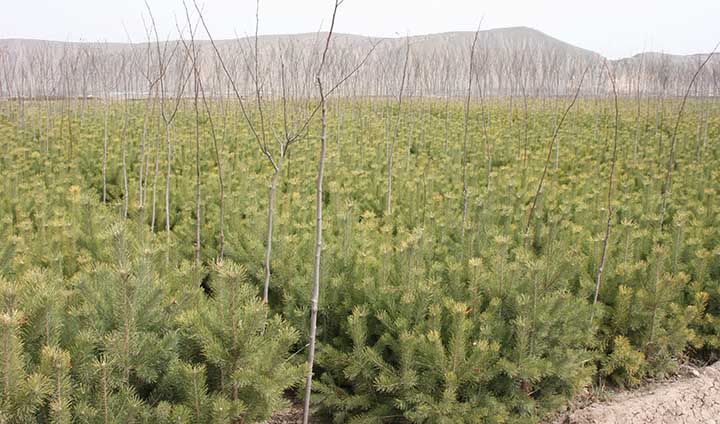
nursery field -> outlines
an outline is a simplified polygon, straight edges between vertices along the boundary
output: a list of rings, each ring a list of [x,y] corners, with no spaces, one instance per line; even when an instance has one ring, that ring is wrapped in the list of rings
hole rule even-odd
[[[278,99],[246,111],[233,98],[203,97],[199,108],[197,99],[179,98],[173,119],[156,99],[108,99],[6,100],[0,102],[0,423],[259,423],[303,398],[309,350],[314,269],[319,266],[317,341],[312,388],[313,423],[535,423],[563,407],[580,392],[632,386],[674,374],[681,363],[714,361],[720,351],[720,105],[713,97],[663,98],[564,97],[404,98],[333,97],[327,100],[325,126],[312,102],[283,106]],[[316,193],[321,134],[325,134],[324,183]],[[321,250],[315,228],[321,220]]]

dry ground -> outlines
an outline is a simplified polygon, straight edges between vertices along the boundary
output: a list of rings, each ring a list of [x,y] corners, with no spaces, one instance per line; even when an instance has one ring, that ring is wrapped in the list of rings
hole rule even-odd
[[[303,407],[298,404],[291,406],[288,410],[276,413],[267,421],[263,424],[301,424],[303,416]]]
[[[649,385],[637,390],[619,393],[606,402],[592,403],[585,407],[563,414],[552,422],[556,424],[651,424],[720,424],[720,361],[713,365],[698,369],[693,369],[684,376],[677,379]]]

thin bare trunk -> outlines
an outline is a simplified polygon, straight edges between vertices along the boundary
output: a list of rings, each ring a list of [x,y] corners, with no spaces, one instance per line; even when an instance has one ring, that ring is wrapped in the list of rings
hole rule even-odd
[[[272,179],[268,199],[267,222],[267,233],[265,259],[265,279],[263,293],[263,301],[267,304],[269,300],[269,291],[271,271],[271,258],[274,222],[274,211],[275,195],[283,160],[282,157],[275,170]]]
[[[155,142],[155,153],[154,172],[152,188],[152,203],[151,226],[151,233],[154,233],[155,229],[156,221],[157,192],[157,186],[159,173],[160,151],[161,125],[160,119],[158,119],[157,132]]]
[[[165,198],[165,223],[166,237],[168,244],[169,249],[170,235],[170,196],[171,174],[171,164],[172,156],[171,145],[170,126],[167,122],[165,126],[166,138],[166,154],[166,175]]]
[[[617,154],[618,130],[619,124],[619,110],[617,93],[614,75],[611,72],[606,61],[605,66],[612,86],[613,92],[615,112],[615,124],[613,148],[611,167],[608,179],[607,210],[607,219],[604,238],[602,248],[600,262],[596,278],[596,284],[593,301],[593,307],[597,304],[604,269],[606,260],[607,251],[611,229],[613,212],[612,203],[612,199],[613,181],[615,170]],[[595,311],[594,307],[591,312],[590,324],[592,327]]]
[[[537,188],[528,217],[526,227],[524,233],[525,241],[527,244],[527,238],[534,213],[537,203],[537,201],[542,191],[544,181],[548,168],[553,148],[558,136],[559,131],[569,112],[577,100],[588,68],[586,68],[582,75],[573,99],[565,110],[560,120],[554,130],[554,134],[548,146],[548,151],[542,175]]]
[[[403,95],[405,86],[410,52],[410,43],[408,38],[406,42],[407,44],[400,89],[398,100],[398,113],[395,124],[393,137],[388,154],[388,171],[386,206],[386,215],[389,216],[392,214],[392,186],[393,160],[394,152],[398,137],[402,114]]]
[[[662,231],[664,227],[664,222],[666,213],[667,199],[671,192],[672,186],[672,172],[674,167],[676,139],[679,126],[687,99],[694,83],[701,71],[715,53],[720,46],[719,42],[698,68],[694,74],[688,86],[681,102],[674,128],[670,145],[670,151],[667,166],[667,171],[665,181],[662,190],[662,206],[660,222],[660,230]]]
[[[478,25],[471,47],[467,90],[465,102],[464,121],[463,150],[463,157],[462,161],[463,173],[463,204],[461,228],[461,235],[464,239],[467,216],[468,204],[468,192],[467,171],[468,141],[469,125],[470,103],[472,92],[472,86],[475,48],[478,39],[480,27]]]
[[[129,115],[127,100],[127,97],[125,100],[126,103],[125,108],[122,137],[122,157],[123,179],[124,186],[123,207],[123,217],[127,218],[128,213],[129,201],[129,188],[127,170],[126,152],[127,144],[127,130]]]
[[[323,217],[323,185],[327,138],[327,110],[326,99],[321,77],[334,26],[337,9],[343,0],[336,0],[330,28],[319,68],[316,76],[316,80],[321,101],[321,134],[320,139],[321,143],[316,188],[316,241],[314,262],[313,285],[311,304],[310,337],[309,343],[308,368],[305,392],[303,415],[303,424],[308,424],[310,415],[310,402],[317,330],[317,321],[320,284]]]
[[[102,165],[103,187],[102,200],[104,205],[106,203],[107,195],[107,161],[108,139],[108,126],[109,104],[109,100],[107,92],[105,95],[104,123],[104,133],[103,152]]]

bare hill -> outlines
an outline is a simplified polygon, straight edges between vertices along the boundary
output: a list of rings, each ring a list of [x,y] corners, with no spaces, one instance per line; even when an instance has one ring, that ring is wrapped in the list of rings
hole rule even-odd
[[[119,94],[128,91],[140,96],[148,91],[148,78],[158,73],[158,52],[169,64],[166,75],[169,87],[182,88],[182,73],[188,70],[182,40],[135,43],[87,43],[18,39],[0,40],[0,73],[3,77],[0,96],[46,96]],[[409,95],[456,96],[465,92],[467,83],[468,55],[474,32],[448,32],[443,33],[394,38],[367,37],[348,34],[334,34],[328,70],[330,77],[338,80],[356,66],[376,46],[363,68],[341,92],[347,94],[384,96],[397,93],[406,45],[411,49],[407,91]],[[573,87],[584,70],[591,66],[591,72],[599,72],[605,58],[598,53],[577,47],[531,28],[512,27],[480,31],[477,53],[476,95],[564,95]],[[297,96],[310,95],[314,89],[312,83],[320,49],[326,35],[320,32],[290,35],[263,35],[257,39],[259,77],[268,96],[281,90],[282,74],[292,75],[292,86],[285,89]],[[645,92],[675,93],[686,83],[680,76],[697,66],[703,55],[677,56],[658,53],[646,53],[614,61],[621,91],[629,93],[640,83]],[[226,67],[245,93],[252,91],[255,59],[255,39],[251,37],[229,40],[216,40],[216,45]],[[228,86],[220,61],[208,40],[197,42],[201,53],[203,79],[208,90],[217,94],[227,91]],[[592,95],[603,87],[594,87],[588,81],[583,92]]]

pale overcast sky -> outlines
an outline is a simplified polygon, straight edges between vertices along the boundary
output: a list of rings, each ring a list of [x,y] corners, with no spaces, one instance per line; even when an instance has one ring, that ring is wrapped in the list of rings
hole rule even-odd
[[[580,47],[593,50],[612,58],[624,57],[646,50],[680,54],[707,52],[720,40],[720,0],[485,0],[345,0],[340,9],[336,28],[338,32],[377,36],[414,35],[449,31],[474,30],[482,17],[484,29],[514,26],[528,26]],[[147,17],[144,0],[0,0],[4,4],[0,18],[0,38],[25,38],[78,41],[127,41],[126,31],[134,41],[142,41],[144,37],[142,16]],[[260,0],[261,34],[312,32],[328,25],[333,0]],[[255,0],[198,0],[205,10],[206,17],[215,38],[232,38],[234,34],[245,35],[254,31]],[[175,18],[184,19],[182,0],[148,0],[163,35],[175,30]]]

